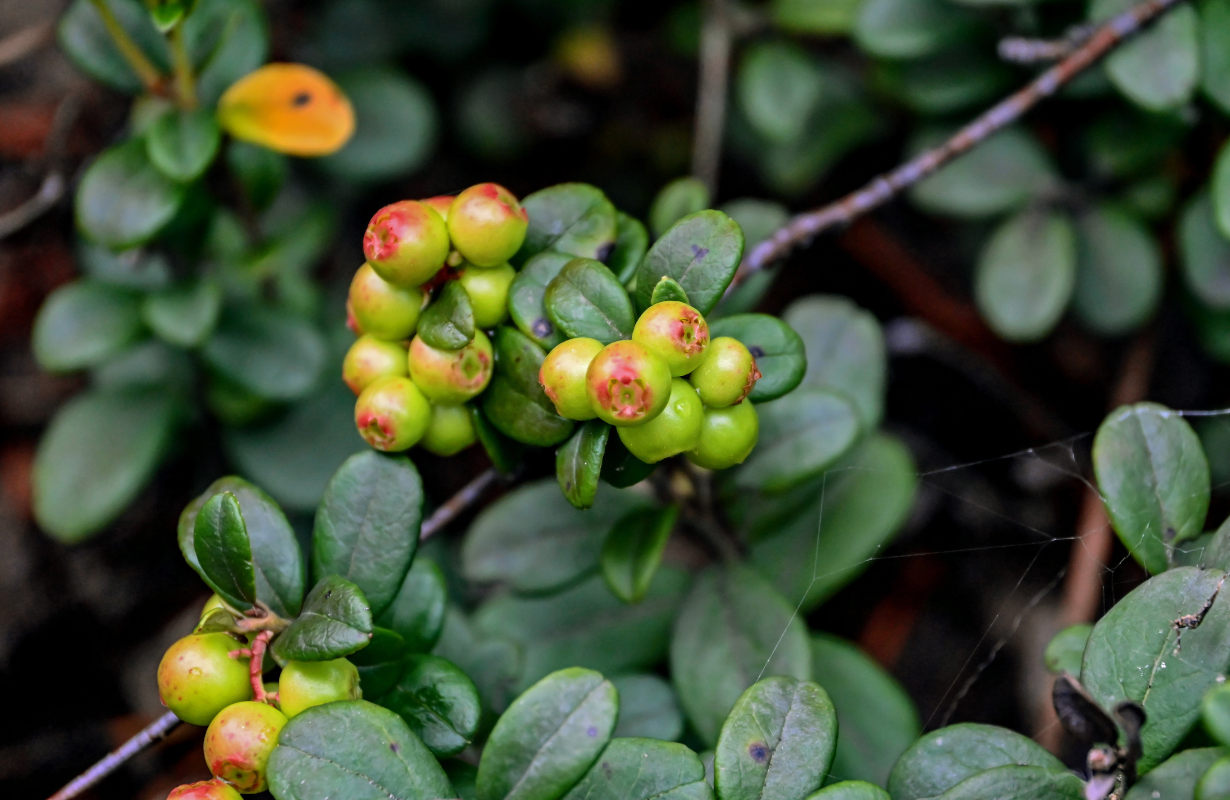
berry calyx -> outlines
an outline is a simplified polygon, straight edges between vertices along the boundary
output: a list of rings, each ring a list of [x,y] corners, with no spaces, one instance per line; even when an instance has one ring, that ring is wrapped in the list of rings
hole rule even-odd
[[[494,360],[493,350],[489,338],[480,330],[476,330],[474,337],[466,346],[457,350],[445,350],[432,347],[417,336],[411,342],[408,355],[409,373],[414,382],[433,403],[456,404],[472,399],[485,389],[491,378]]]
[[[468,267],[460,271],[458,279],[469,297],[473,312],[475,325],[480,328],[490,328],[507,319],[509,289],[517,273],[509,264],[505,263],[494,267]]]
[[[246,794],[264,791],[267,785],[266,775],[268,759],[277,743],[278,735],[287,722],[287,716],[269,704],[253,701],[242,701],[228,706],[218,713],[208,727],[204,740],[204,753],[207,765],[214,776],[229,783],[242,793]]]
[[[687,459],[698,466],[715,470],[728,468],[743,462],[754,448],[758,438],[758,417],[751,401],[723,408],[707,408],[704,413],[699,436],[695,447],[687,453]]]
[[[427,451],[440,456],[451,456],[472,445],[477,440],[477,434],[470,409],[463,405],[451,404],[433,404],[431,418],[427,431],[419,445]]]
[[[672,380],[669,400],[661,413],[642,425],[617,428],[619,438],[631,454],[645,463],[655,463],[669,457],[692,449],[697,446],[704,416],[704,407],[694,389],[686,380],[676,378]]]
[[[348,350],[343,361],[343,379],[347,386],[357,395],[377,380],[387,377],[403,377],[408,375],[406,349],[399,343],[384,341],[366,334],[357,339]]]
[[[356,428],[364,440],[375,449],[387,452],[395,452],[407,449],[417,443],[425,434],[430,418],[431,408],[426,397],[410,379],[405,377],[388,377],[379,379],[364,389],[356,401],[355,414]]]
[[[414,200],[402,200],[386,206],[377,211],[369,223],[363,238],[364,257],[382,279],[399,286],[414,287],[427,282],[444,264],[450,250],[449,233],[442,217],[429,206]]]
[[[495,183],[482,183],[468,188],[456,196],[448,212],[448,233],[455,248],[468,262],[481,267],[495,267],[509,260],[520,248],[525,238],[528,227],[528,215],[515,196],[505,188]]]
[[[424,294],[419,288],[394,285],[383,279],[369,263],[365,263],[356,271],[349,288],[347,305],[349,325],[356,335],[369,334],[376,338],[389,341],[400,341],[413,335],[423,306]]]
[[[225,706],[251,698],[251,690],[248,658],[231,658],[229,653],[242,645],[225,632],[194,634],[183,637],[170,646],[162,657],[157,672],[159,695],[164,705],[183,721],[196,725],[207,725]]]
[[[746,346],[732,337],[716,337],[711,341],[705,357],[692,373],[689,378],[705,405],[711,408],[720,408],[740,403],[750,392],[761,375],[754,358]]]
[[[339,700],[352,700],[361,698],[358,669],[344,657],[332,660],[308,662],[300,661],[288,661],[283,668],[279,680],[278,698],[281,711],[289,719],[311,707]]]
[[[216,779],[178,786],[167,795],[167,800],[241,800],[241,796],[231,785]]]
[[[548,398],[552,401],[558,414],[566,419],[585,420],[593,418],[598,415],[590,401],[587,386],[587,371],[590,364],[603,348],[603,344],[596,339],[585,337],[577,337],[565,341],[553,348],[544,359],[540,367],[538,380]]]
[[[670,395],[671,377],[669,368],[664,360],[650,352],[639,343],[629,339],[608,344],[593,358],[587,370],[587,392],[592,408],[598,417],[611,424],[619,426],[641,424],[657,416],[665,407]]]
[[[693,371],[703,360],[710,338],[708,325],[699,311],[685,303],[677,301],[665,301],[652,305],[642,313],[634,327],[632,338],[666,361],[673,377],[680,377]]]

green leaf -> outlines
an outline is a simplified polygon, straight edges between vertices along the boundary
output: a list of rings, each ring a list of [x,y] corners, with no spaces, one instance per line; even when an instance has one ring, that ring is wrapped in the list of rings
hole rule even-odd
[[[245,523],[237,500],[233,494],[223,492],[215,495],[203,505],[194,518],[194,547],[201,574],[207,584],[230,605],[243,609],[252,607],[256,598],[256,591],[251,549]]]
[[[679,508],[674,506],[639,509],[627,513],[616,521],[603,542],[600,561],[603,576],[608,586],[617,597],[628,603],[639,603],[645,596],[661,563],[663,553],[678,516]]]
[[[449,607],[442,632],[434,652],[456,664],[475,681],[483,701],[484,708],[497,712],[507,707],[513,698],[520,680],[523,660],[521,647],[499,631],[489,633],[476,631],[462,612],[455,607]]]
[[[76,244],[76,261],[83,274],[98,282],[121,288],[144,290],[156,290],[168,287],[173,281],[171,267],[167,258],[160,252],[136,248],[120,251],[114,251],[104,246],[95,244],[84,238],[78,238]]]
[[[1047,670],[1057,675],[1065,672],[1072,675],[1078,674],[1086,645],[1093,626],[1087,622],[1068,626],[1054,635],[1048,644],[1044,653],[1044,659]]]
[[[199,109],[194,111],[171,111],[158,118],[149,128],[145,136],[146,152],[150,162],[164,175],[174,181],[185,183],[195,180],[203,174],[213,162],[218,152],[221,140],[221,132],[211,109]]]
[[[974,149],[920,182],[910,191],[910,197],[920,208],[931,213],[973,218],[988,217],[1020,209],[1036,196],[1053,187],[1058,180],[1049,156],[1033,136],[1018,128],[1009,128],[994,135]],[[910,151],[916,153],[947,138],[949,131],[934,131],[917,139]]]
[[[1058,769],[1034,766],[1005,765],[989,769],[967,778],[940,795],[934,800],[984,800],[991,797],[1018,800],[1085,800],[1084,783],[1079,777],[1065,768]]]
[[[1124,699],[1140,703],[1148,717],[1141,733],[1143,753],[1138,765],[1142,774],[1166,758],[1185,736],[1198,717],[1204,692],[1218,683],[1220,675],[1230,666],[1230,615],[1225,598],[1218,596],[1225,573],[1181,566],[1155,576],[1133,590],[1096,623],[1085,650],[1080,679],[1086,690],[1104,709],[1111,709]],[[1183,630],[1179,641],[1175,621],[1188,615],[1203,615],[1199,627]]]
[[[1230,518],[1227,518],[1209,538],[1206,546],[1201,549],[1197,565],[1207,569],[1230,570]],[[1176,547],[1176,557],[1179,551]],[[1200,541],[1194,539],[1194,543]]]
[[[431,655],[412,655],[406,661],[404,670],[393,688],[379,698],[379,703],[399,714],[435,756],[442,757],[457,754],[473,741],[480,719],[480,699],[474,682],[454,664],[446,659]]]
[[[479,765],[476,786],[478,800],[556,800],[580,780],[610,739],[618,712],[618,699],[614,686],[595,671],[571,667],[548,675],[516,699],[495,725],[484,749]]]
[[[159,340],[150,338],[137,343],[91,371],[91,385],[98,389],[157,388],[166,393],[176,394],[181,398],[191,398],[196,390],[197,369],[193,359],[186,351],[170,346]]]
[[[598,759],[579,782],[564,796],[564,800],[712,800],[712,792],[705,780],[705,768],[699,757],[684,744],[641,738],[617,738],[611,740]],[[622,717],[624,699],[620,696],[620,712]]]
[[[763,403],[785,395],[797,387],[803,379],[807,366],[804,342],[790,326],[772,315],[751,313],[733,315],[714,321],[710,327],[711,337],[730,336],[743,343],[751,352],[762,375],[747,398],[756,403]]]
[[[545,349],[549,349],[564,341],[565,336],[555,326],[547,314],[544,299],[547,286],[574,257],[567,254],[551,251],[546,251],[531,257],[518,272],[509,289],[509,310],[511,319],[520,331]]]
[[[1107,205],[1093,207],[1076,219],[1077,266],[1072,305],[1075,312],[1087,326],[1097,333],[1108,336],[1123,334],[1143,324],[1152,316],[1161,298],[1163,281],[1162,258],[1156,241],[1148,229],[1136,217]]]
[[[194,0],[154,0],[148,3],[151,17],[155,24],[161,32],[167,33],[178,25],[191,10]]]
[[[277,196],[285,181],[288,170],[287,157],[269,149],[238,140],[231,140],[227,145],[225,156],[228,169],[234,177],[247,200],[255,211],[265,211]]]
[[[1012,217],[997,228],[985,245],[979,258],[974,277],[975,300],[984,318],[996,333],[1009,341],[1026,342],[1042,338],[1055,326],[1071,299],[1075,284],[1077,255],[1075,232],[1070,220],[1060,213],[1029,210]]]
[[[810,679],[811,659],[805,624],[769,582],[745,566],[734,564],[707,569],[696,581],[675,622],[670,645],[671,675],[682,706],[702,742],[716,743],[721,726],[739,696],[763,674]]]
[[[675,301],[687,304],[688,300],[687,294],[677,282],[669,277],[663,276],[653,289],[650,300],[650,306],[655,305],[661,302]]]
[[[418,336],[431,347],[447,350],[458,350],[466,346],[474,337],[475,324],[471,301],[465,289],[459,281],[449,281],[440,288],[420,317],[417,329]]]
[[[1218,747],[1183,749],[1140,778],[1125,795],[1125,800],[1156,800],[1160,798],[1189,798],[1196,797],[1195,787],[1201,776],[1226,752]]]
[[[715,789],[720,800],[793,800],[820,788],[829,769],[837,739],[837,717],[833,704],[824,688],[814,682],[784,677],[769,677],[755,683],[739,697],[723,725],[716,745],[714,765]]]
[[[672,225],[684,216],[706,209],[710,203],[710,192],[702,181],[693,177],[684,177],[672,181],[662,188],[655,197],[649,210],[649,225],[655,237],[659,237]]]
[[[868,782],[856,780],[845,780],[827,786],[809,796],[804,800],[892,800],[888,794],[878,786]]]
[[[1210,189],[1215,221],[1218,228],[1223,237],[1230,240],[1230,144],[1223,146],[1215,162]]]
[[[316,514],[312,540],[312,574],[318,579],[333,574],[353,582],[363,593],[370,605],[372,614],[377,615],[390,605],[397,596],[417,550],[423,503],[422,483],[417,470],[408,458],[367,451],[352,455],[338,470],[328,484]]]
[[[742,258],[744,245],[743,233],[736,222],[721,211],[705,210],[684,217],[663,234],[648,251],[637,270],[635,297],[639,308],[648,307],[653,290],[662,276],[669,276],[680,284],[696,309],[706,315],[721,298]]]
[[[421,167],[434,150],[439,131],[439,123],[432,96],[422,84],[399,69],[381,66],[365,66],[335,75],[338,85],[352,103],[355,114],[355,134],[339,151],[316,161],[325,171],[348,181],[385,181],[406,175]]]
[[[687,586],[687,575],[666,567],[660,569],[645,599],[637,604],[626,604],[614,597],[601,579],[595,576],[561,592],[539,598],[521,597],[509,594],[498,595],[482,605],[475,614],[474,626],[482,635],[507,637],[520,645],[525,653],[519,685],[523,687],[556,669],[577,665],[612,673],[647,667],[657,663],[667,651],[670,628]]]
[[[1199,74],[1197,27],[1198,23],[1195,9],[1180,5],[1107,56],[1106,70],[1112,82],[1121,93],[1138,106],[1155,111],[1178,107],[1187,102],[1196,88]],[[1099,24],[1113,16],[1133,8],[1133,0],[1093,0],[1090,5],[1089,20]]]
[[[499,432],[486,417],[477,405],[469,404],[477,438],[495,469],[504,476],[511,476],[520,468],[525,446],[513,441]]]
[[[983,49],[951,48],[917,59],[883,62],[879,64],[878,81],[898,101],[915,112],[935,116],[949,115],[989,104],[1015,85],[1016,73],[996,57],[992,48]]]
[[[33,326],[31,343],[35,358],[43,369],[50,371],[69,371],[96,366],[124,350],[140,336],[142,330],[138,297],[131,292],[88,279],[70,282],[54,290],[40,309]]]
[[[810,119],[820,106],[826,84],[822,68],[807,51],[795,44],[782,41],[767,41],[750,45],[745,52],[735,76],[734,95],[744,116],[759,135],[772,142],[781,143],[794,142],[803,136]],[[704,202],[684,212],[688,213],[706,208],[709,200],[707,191],[699,197]],[[657,226],[651,209],[651,227],[660,234],[667,226]]]
[[[247,307],[225,308],[214,335],[204,344],[201,352],[207,366],[244,389],[259,397],[270,400],[292,400],[303,396],[315,386],[325,365],[327,352],[323,336],[314,326],[297,316],[262,305],[252,305]]]
[[[219,317],[222,303],[222,291],[218,283],[208,278],[198,280],[172,287],[163,291],[148,293],[141,306],[141,317],[147,326],[163,340],[178,347],[191,348],[200,344],[212,333]]]
[[[482,411],[499,432],[518,442],[543,447],[554,445],[566,439],[573,430],[573,423],[557,415],[553,405],[538,383],[537,376],[545,354],[534,341],[517,330],[506,326],[499,326],[493,338],[496,357],[495,371],[491,382],[482,396]]]
[[[56,539],[69,544],[82,541],[109,524],[140,492],[170,447],[180,415],[177,398],[158,387],[116,389],[93,389],[77,395],[57,412],[39,444],[33,461],[32,486],[33,515],[39,526]]]
[[[773,24],[784,31],[799,34],[847,34],[852,30],[858,9],[863,0],[828,0],[822,3],[817,3],[812,0],[771,0],[769,11]]]
[[[1152,402],[1122,407],[1111,413],[1101,425],[1094,439],[1093,454],[1094,470],[1106,509],[1115,531],[1136,560],[1153,574],[1167,569],[1174,545],[1198,537],[1202,532],[1209,502],[1210,484],[1208,464],[1197,436],[1188,423],[1173,411]]]
[[[669,741],[676,741],[683,732],[683,716],[674,693],[668,682],[653,674],[630,674],[611,678],[620,699],[620,713],[614,733],[615,737],[644,737]]]
[[[130,139],[103,152],[86,170],[77,189],[74,208],[77,226],[91,240],[111,248],[120,249],[142,244],[161,232],[177,213],[185,197],[185,188],[157,171],[147,159],[144,145],[140,139]]]
[[[631,299],[615,275],[600,262],[585,258],[577,258],[568,262],[544,290],[544,306],[551,321],[569,337],[593,337],[604,344],[631,337],[635,316]]]
[[[386,628],[374,626],[372,638],[367,646],[347,657],[358,669],[361,690],[364,696],[376,698],[384,694],[396,684],[403,670],[407,649],[405,641],[397,632]]]
[[[60,20],[57,29],[57,38],[61,49],[82,72],[110,88],[131,94],[139,93],[143,88],[141,81],[115,45],[114,40],[107,31],[95,6],[90,0],[74,0]],[[138,0],[108,0],[108,5],[123,28],[135,42],[140,50],[160,69],[166,69],[169,61],[165,40],[154,25],[144,5]]]
[[[1206,0],[1198,9],[1200,16],[1199,32],[1200,36],[1201,87],[1205,95],[1221,108],[1223,112],[1230,114],[1230,0]]]
[[[1210,191],[1201,191],[1191,200],[1182,213],[1179,230],[1178,241],[1183,276],[1188,287],[1198,299],[1214,309],[1223,310],[1230,308],[1230,239],[1222,235],[1217,226]]]
[[[447,589],[444,576],[438,565],[430,559],[418,557],[413,562],[392,602],[376,619],[377,624],[393,630],[402,636],[409,652],[426,652],[431,650],[439,638],[443,626],[447,604]]]
[[[889,778],[887,789],[893,800],[920,800],[927,798],[949,797],[945,793],[964,781],[998,767],[1011,766],[1039,768],[1040,773],[1066,772],[1064,765],[1054,756],[1029,738],[997,726],[972,723],[962,723],[932,731],[913,744],[896,763]],[[990,793],[981,797],[1016,797],[1016,794],[1000,794]]]
[[[600,189],[585,183],[562,183],[543,189],[526,196],[521,202],[528,215],[529,221],[525,242],[513,262],[522,263],[530,257],[547,250],[603,261],[613,248],[617,230],[616,210]]]
[[[611,430],[610,426],[600,420],[591,420],[580,425],[571,438],[556,450],[556,475],[558,484],[566,499],[577,509],[586,509],[594,504],[605,451]]]
[[[373,628],[371,610],[361,590],[351,582],[337,576],[328,576],[317,582],[304,600],[302,612],[289,627],[274,639],[270,652],[282,663],[289,660],[317,661],[328,660],[348,655],[366,646],[372,637]]]
[[[198,0],[192,14],[183,23],[182,36],[195,68],[196,88],[199,102],[203,108],[213,108],[225,89],[266,62],[269,55],[269,28],[262,5],[258,0]]]
[[[854,446],[861,432],[856,410],[846,399],[826,390],[809,386],[801,388],[778,400],[757,407],[760,428],[758,445],[734,476],[738,486],[772,492],[783,491],[819,474]]]
[[[461,572],[468,580],[478,582],[504,581],[521,592],[542,592],[567,584],[597,567],[604,534],[612,520],[643,504],[644,500],[631,492],[605,491],[591,510],[583,511],[573,507],[562,495],[555,482],[548,479],[528,484],[510,492],[483,510],[476,518],[467,533],[461,551]]]
[[[946,46],[967,36],[971,27],[971,17],[963,10],[942,0],[864,0],[858,11],[853,30],[854,39],[862,49],[873,55],[888,58],[915,58],[937,52]]]
[[[887,352],[882,331],[876,318],[844,297],[828,295],[815,295],[794,302],[782,313],[782,319],[791,330],[797,332],[804,344],[807,368],[802,385],[820,387],[842,395],[852,402],[865,430],[870,431],[878,427],[882,419],[887,369]]]
[[[321,800],[329,797],[350,800],[431,800],[453,796],[450,784],[438,761],[397,714],[364,700],[335,702],[313,707],[295,716],[279,733],[277,745],[268,761],[269,791],[279,800]]]
[[[609,437],[601,472],[601,480],[617,488],[626,488],[641,482],[656,470],[658,463],[647,464],[634,456],[626,449],[619,437]]]
[[[830,772],[839,777],[860,779],[884,786],[895,761],[921,735],[921,725],[912,700],[899,683],[882,667],[853,644],[832,635],[820,633],[811,638],[813,680],[825,688],[836,707],[838,736]]]
[[[617,212],[617,227],[615,243],[606,261],[607,265],[623,284],[631,280],[640,262],[648,248],[648,233],[644,225],[638,220],[622,212]]]
[[[1222,683],[1204,693],[1201,703],[1201,716],[1204,730],[1218,743],[1225,747],[1230,739],[1230,687]]]

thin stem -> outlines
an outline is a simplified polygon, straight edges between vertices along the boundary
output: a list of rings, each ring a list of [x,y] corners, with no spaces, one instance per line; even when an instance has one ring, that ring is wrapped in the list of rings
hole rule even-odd
[[[493,468],[489,468],[473,479],[448,500],[440,506],[423,522],[420,532],[420,542],[431,537],[478,500],[493,483],[497,482],[498,474]]]
[[[105,28],[122,56],[148,91],[157,92],[161,86],[162,78],[160,72],[130,37],[119,22],[105,0],[90,0],[99,14]]]
[[[718,180],[721,145],[723,139],[730,57],[732,46],[732,32],[727,0],[706,0],[704,21],[701,29],[697,104],[694,126],[692,175],[704,183],[711,193],[716,193]]]
[[[889,201],[905,190],[987,139],[994,133],[1015,122],[1041,101],[1056,94],[1063,86],[1164,13],[1186,0],[1144,0],[1139,4],[1099,25],[1082,45],[1024,87],[1001,101],[960,129],[949,139],[938,146],[925,151],[889,172],[875,178],[863,187],[830,204],[794,217],[748,253],[731,283],[731,289],[754,273],[785,256],[795,247],[821,233],[846,224]]]
[[[169,33],[169,41],[173,63],[176,96],[179,106],[184,109],[191,110],[196,108],[198,104],[195,81],[192,64],[184,42],[182,33],[183,25],[178,23]]]
[[[47,800],[69,800],[78,796],[99,782],[117,769],[127,761],[141,752],[152,744],[164,738],[181,723],[173,712],[168,711],[62,788]]]

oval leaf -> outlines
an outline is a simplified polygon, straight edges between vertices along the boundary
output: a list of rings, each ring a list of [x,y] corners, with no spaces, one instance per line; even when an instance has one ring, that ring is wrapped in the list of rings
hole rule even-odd
[[[355,665],[358,670],[362,694],[370,698],[376,698],[388,691],[396,684],[402,673],[407,650],[405,640],[395,631],[380,627],[374,627],[372,638],[367,646],[346,658]]]
[[[522,655],[520,646],[499,632],[477,633],[460,609],[449,607],[441,635],[434,654],[448,659],[457,665],[474,680],[482,698],[484,710],[497,712],[506,708],[514,697],[521,672]],[[491,722],[487,721],[483,727],[489,727]]]
[[[614,245],[617,225],[615,208],[601,191],[592,185],[580,183],[564,183],[542,189],[525,197],[521,203],[530,219],[524,244],[515,258],[516,262],[523,262],[530,257],[547,250],[603,261]]]
[[[678,516],[678,506],[634,510],[618,519],[606,537],[601,550],[601,565],[603,577],[613,593],[625,602],[636,603],[644,598],[660,565],[664,550]]]
[[[1018,800],[1086,800],[1085,783],[1076,775],[1065,768],[1059,769],[1034,766],[1004,765],[987,770],[965,779],[939,796],[934,800],[984,800],[991,797]]]
[[[691,305],[703,314],[707,314],[721,298],[743,255],[744,237],[737,223],[721,211],[705,210],[685,217],[676,223],[657,240],[646,254],[635,275],[637,304],[641,309],[649,306],[653,291],[661,277],[667,276],[678,282],[691,300]]]
[[[1161,798],[1191,798],[1196,796],[1196,785],[1205,772],[1226,752],[1218,747],[1184,749],[1151,770],[1134,784],[1125,796],[1125,800],[1157,800]]]
[[[201,351],[207,366],[242,388],[262,398],[272,400],[290,400],[299,398],[314,387],[325,365],[327,350],[321,333],[305,320],[288,313],[263,306],[254,305],[243,308],[229,308],[224,311],[215,333],[206,343]]]
[[[436,562],[426,558],[420,557],[415,559],[393,601],[377,618],[376,623],[400,633],[409,652],[426,652],[431,650],[440,636],[447,606],[447,592],[444,576]]]
[[[846,298],[838,296],[816,295],[794,302],[783,311],[782,319],[791,330],[797,332],[804,344],[807,367],[802,384],[824,388],[842,395],[853,403],[865,430],[870,431],[879,426],[883,413],[887,366],[887,350],[881,328],[875,317]]]
[[[661,302],[674,301],[681,302],[687,304],[688,300],[686,293],[680,285],[676,281],[669,277],[663,276],[654,288],[650,301],[650,306],[655,305]]]
[[[544,301],[547,286],[574,257],[567,254],[547,250],[530,258],[517,274],[509,288],[509,311],[511,319],[520,331],[546,350],[564,341],[564,334],[557,329],[547,314]]]
[[[1118,335],[1129,331],[1148,321],[1160,300],[1163,280],[1161,255],[1153,235],[1138,219],[1109,205],[1101,205],[1078,217],[1076,230],[1078,259],[1072,309],[1090,329],[1104,335]]]
[[[649,225],[655,237],[659,237],[675,223],[686,215],[706,209],[710,203],[710,192],[702,181],[693,177],[683,177],[670,182],[659,191],[651,204],[649,215]]]
[[[351,137],[356,126],[353,106],[341,88],[322,72],[306,65],[291,63],[270,63],[249,72],[226,89],[218,101],[217,118],[221,126],[233,137],[291,155],[307,157],[327,155],[338,151]]]
[[[556,455],[556,470],[557,482],[566,499],[577,509],[589,508],[594,504],[605,451],[611,430],[610,426],[600,420],[590,420],[580,426],[569,440],[558,448]]]
[[[205,172],[217,156],[221,141],[221,132],[211,110],[199,109],[192,111],[171,111],[156,119],[146,132],[146,152],[151,163],[164,175],[174,181],[185,183],[195,180]]]
[[[599,758],[575,787],[565,796],[564,800],[712,800],[712,792],[705,780],[705,768],[699,757],[685,745],[671,742],[632,738],[617,738],[610,741]],[[620,702],[622,716],[623,697]]]
[[[1050,332],[1067,307],[1075,285],[1077,252],[1074,229],[1068,218],[1058,213],[1026,211],[1008,220],[995,230],[980,255],[974,278],[975,299],[979,309],[992,329],[1004,339],[1020,342],[1037,340]]]
[[[847,780],[832,784],[808,796],[805,800],[892,800],[888,793],[876,785],[865,781],[853,780]]]
[[[617,212],[617,232],[614,246],[605,263],[623,284],[631,280],[640,262],[648,248],[648,233],[644,225],[638,220],[622,212]]]
[[[78,280],[60,287],[52,292],[38,312],[31,335],[32,349],[40,367],[49,371],[69,371],[98,365],[122,351],[140,336],[142,327],[137,296],[128,291],[91,280]]]
[[[439,120],[431,94],[423,85],[400,69],[383,66],[366,65],[337,75],[337,84],[354,105],[355,133],[338,152],[320,159],[319,165],[328,172],[350,182],[387,180],[410,173],[422,165],[432,152],[438,138]]]
[[[290,660],[316,661],[329,660],[348,655],[363,648],[372,637],[373,628],[371,611],[361,590],[351,582],[336,576],[328,576],[318,582],[304,600],[302,612],[289,627],[274,639],[271,650],[280,663]]]
[[[855,40],[867,53],[888,58],[915,58],[933,53],[968,33],[970,16],[964,11],[942,0],[866,0],[858,10],[853,31]]]
[[[212,333],[220,313],[222,301],[221,287],[214,280],[202,279],[159,292],[147,294],[141,307],[141,316],[145,323],[160,338],[170,344],[185,348],[196,347]]]
[[[194,549],[202,576],[207,584],[230,605],[243,609],[252,607],[256,594],[252,555],[247,532],[238,501],[233,494],[223,492],[215,495],[205,503],[195,517],[194,528]]]
[[[972,723],[963,723],[935,730],[922,737],[902,755],[893,768],[887,786],[889,793],[894,800],[918,800],[940,796],[967,779],[997,767],[1010,766],[1039,766],[1044,772],[1065,771],[1064,765],[1054,756],[1029,738],[997,726]],[[1002,796],[988,793],[982,797]]]
[[[620,699],[620,714],[614,733],[615,737],[641,737],[672,741],[678,740],[683,731],[683,716],[674,692],[666,681],[654,674],[629,674],[611,678]]]
[[[1202,191],[1186,206],[1181,216],[1178,240],[1183,276],[1187,285],[1197,298],[1212,308],[1221,310],[1230,309],[1230,239],[1222,235],[1216,224],[1211,196],[1208,191]]]
[[[406,659],[404,670],[394,686],[379,698],[379,703],[399,714],[436,757],[455,755],[471,743],[477,730],[481,711],[478,691],[473,681],[453,663],[441,657],[430,655],[414,655]]]
[[[471,301],[465,289],[459,281],[448,281],[435,295],[420,317],[417,328],[418,336],[426,343],[435,348],[447,350],[457,350],[466,346],[474,337],[475,324]]]
[[[1087,623],[1080,623],[1065,628],[1054,635],[1044,651],[1044,661],[1048,670],[1057,675],[1065,672],[1074,675],[1078,674],[1086,645],[1093,626]]]
[[[997,133],[961,158],[919,182],[910,192],[911,200],[928,212],[973,218],[992,216],[1021,208],[1033,198],[1053,185],[1057,180],[1055,170],[1048,155],[1035,138],[1020,128],[1010,128]],[[915,141],[912,152],[918,152],[948,138],[950,131],[933,131]]]
[[[817,475],[852,448],[861,432],[857,413],[853,406],[843,398],[823,389],[804,387],[780,399],[757,407],[760,428],[758,445],[736,474],[735,481],[740,486],[772,492],[785,490]]]
[[[78,227],[90,239],[111,248],[122,249],[141,244],[152,238],[170,222],[179,209],[185,194],[184,187],[156,170],[146,156],[145,147],[140,139],[131,139],[103,152],[85,171],[75,196],[75,214]]]
[[[1109,55],[1106,62],[1106,70],[1112,82],[1129,99],[1138,106],[1155,111],[1178,107],[1187,102],[1195,89],[1199,76],[1197,18],[1195,9],[1181,5]],[[1095,0],[1090,4],[1089,20],[1098,24],[1133,7],[1133,0]]]
[[[743,113],[759,135],[775,143],[791,143],[799,140],[804,134],[812,116],[820,106],[826,87],[825,76],[820,66],[806,50],[794,44],[773,41],[750,45],[746,52],[735,76],[735,96]],[[708,198],[705,194],[705,204],[689,211],[706,207]]]
[[[1230,0],[1208,0],[1199,7],[1201,47],[1199,57],[1201,68],[1202,89],[1206,96],[1219,106],[1223,112],[1230,114]]]
[[[594,338],[605,344],[631,337],[635,317],[631,300],[614,274],[601,263],[591,259],[577,258],[568,262],[553,280],[547,285],[544,296],[544,306],[551,321],[569,337],[587,337]]]
[[[803,340],[786,323],[771,315],[763,314],[737,314],[714,321],[710,327],[711,336],[730,336],[743,343],[751,352],[762,375],[748,396],[749,400],[760,403],[775,399],[792,391],[802,380],[808,365]]]
[[[74,0],[60,20],[57,31],[58,44],[76,66],[92,78],[118,91],[136,94],[143,89],[141,80],[116,46],[114,40],[108,32],[96,7],[90,0]],[[166,41],[153,24],[147,9],[139,0],[113,0],[108,6],[126,33],[134,40],[141,52],[151,59],[158,68],[166,68],[169,63]]]
[[[213,108],[225,89],[266,62],[269,54],[269,28],[262,4],[257,0],[197,0],[191,14],[183,21],[182,34],[195,68],[197,94],[202,107]]]
[[[482,411],[496,429],[515,441],[543,447],[554,445],[566,439],[573,430],[573,423],[557,415],[553,405],[538,382],[538,373],[545,355],[534,341],[513,328],[499,326],[494,337],[494,347],[496,355],[495,375],[482,397]]]

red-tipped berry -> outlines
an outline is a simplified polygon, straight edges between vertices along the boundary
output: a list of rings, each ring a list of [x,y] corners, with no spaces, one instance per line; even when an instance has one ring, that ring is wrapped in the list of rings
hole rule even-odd
[[[670,395],[671,377],[669,368],[663,360],[635,341],[623,340],[609,344],[593,358],[587,370],[587,393],[593,409],[598,417],[613,425],[638,425],[656,417],[664,408]]]

